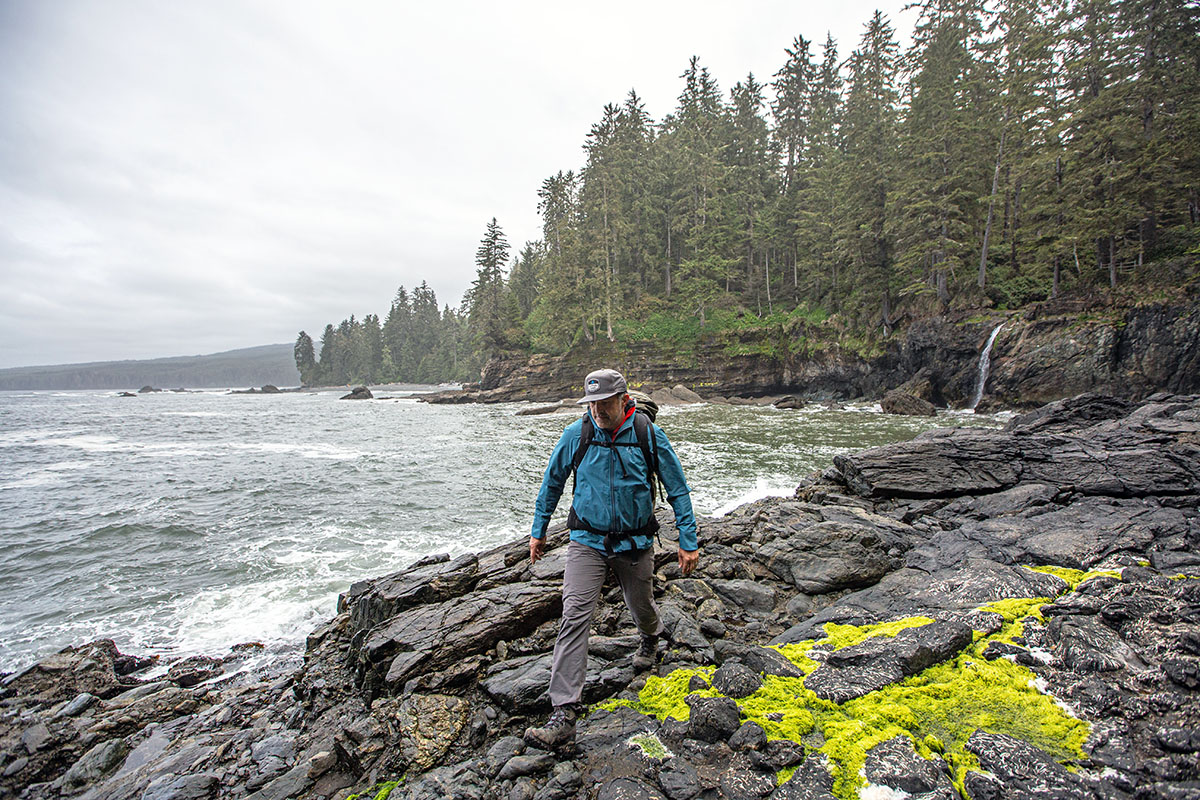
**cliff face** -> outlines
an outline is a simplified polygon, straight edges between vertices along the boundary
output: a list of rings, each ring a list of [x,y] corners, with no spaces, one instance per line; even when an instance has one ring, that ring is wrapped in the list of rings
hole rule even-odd
[[[683,384],[705,396],[788,393],[820,398],[880,397],[887,390],[915,380],[925,398],[941,406],[964,407],[972,401],[978,379],[980,355],[992,331],[1003,322],[991,351],[991,370],[984,397],[1008,406],[1030,407],[1090,390],[1137,399],[1158,391],[1193,392],[1200,390],[1200,305],[1164,305],[1123,311],[1074,309],[1037,305],[1019,315],[994,314],[981,318],[934,317],[917,320],[895,336],[881,355],[866,357],[829,341],[827,332],[806,326],[768,343],[761,339],[705,344],[682,356],[643,343],[624,347],[598,345],[562,356],[495,359],[485,367],[479,391],[460,399],[490,402],[517,400],[553,401],[579,393],[583,374],[603,364],[623,370],[632,382],[650,387]]]

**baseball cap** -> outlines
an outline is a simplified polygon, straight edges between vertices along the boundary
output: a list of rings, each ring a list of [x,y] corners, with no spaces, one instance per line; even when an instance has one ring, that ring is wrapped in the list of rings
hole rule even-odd
[[[576,402],[582,404],[606,399],[619,394],[624,394],[627,390],[625,378],[617,370],[607,369],[602,369],[591,372],[587,375],[584,382],[585,390],[585,396]]]

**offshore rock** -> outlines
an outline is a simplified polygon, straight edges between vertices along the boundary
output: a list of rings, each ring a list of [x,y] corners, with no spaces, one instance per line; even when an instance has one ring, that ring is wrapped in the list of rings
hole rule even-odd
[[[930,402],[903,391],[893,390],[884,395],[881,401],[881,407],[885,413],[910,416],[936,416],[936,407]]]
[[[374,395],[367,386],[358,386],[349,393],[339,398],[342,400],[365,400],[374,399]]]

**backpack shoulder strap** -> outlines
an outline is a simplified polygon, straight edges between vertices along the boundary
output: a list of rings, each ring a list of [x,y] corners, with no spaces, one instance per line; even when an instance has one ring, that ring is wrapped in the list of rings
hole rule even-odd
[[[594,426],[589,413],[585,411],[583,415],[580,439],[572,459],[571,471],[572,479],[572,490],[574,493],[575,481],[575,477],[579,466],[583,459],[587,449],[590,445],[594,437]]]
[[[659,476],[659,465],[656,448],[653,442],[653,437],[650,430],[651,423],[648,415],[641,410],[635,412],[634,419],[634,429],[638,445],[642,450],[649,473],[647,477],[651,492],[651,504],[655,503],[655,487],[656,479],[661,480]]]

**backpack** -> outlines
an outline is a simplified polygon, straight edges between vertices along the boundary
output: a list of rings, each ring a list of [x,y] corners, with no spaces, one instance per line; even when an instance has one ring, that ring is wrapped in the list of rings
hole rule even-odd
[[[650,433],[650,425],[656,418],[659,406],[649,396],[639,392],[628,392],[635,405],[633,424],[636,442],[607,442],[594,439],[595,428],[589,413],[585,410],[580,440],[573,457],[571,468],[573,493],[577,470],[590,446],[613,447],[640,447],[649,469],[648,479],[652,509],[656,501],[656,482],[662,489],[662,496],[666,495],[662,483],[657,451]],[[612,540],[656,533],[660,527],[654,513],[643,527],[632,531],[606,531],[593,528],[577,516],[572,505],[568,520],[568,527],[604,535],[606,551],[612,555]]]

